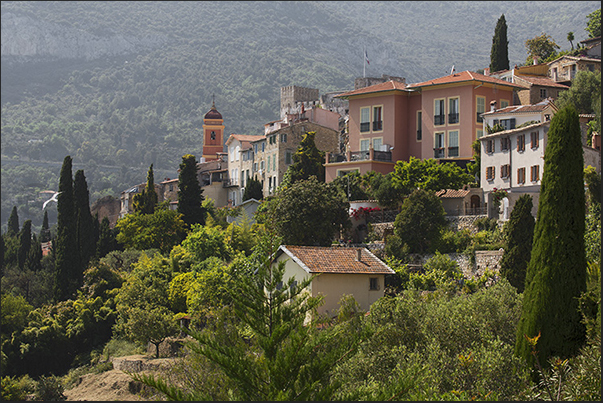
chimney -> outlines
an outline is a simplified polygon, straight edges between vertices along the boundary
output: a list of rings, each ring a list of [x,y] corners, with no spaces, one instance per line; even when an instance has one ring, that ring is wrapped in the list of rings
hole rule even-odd
[[[360,262],[362,261],[361,257],[362,253],[362,249],[360,248],[358,248],[357,251],[357,258],[356,260]]]
[[[496,100],[492,100],[490,104],[491,108],[491,112],[497,111],[496,110],[496,106],[497,102]]]
[[[538,56],[534,56],[533,59],[533,65],[537,65],[538,63]]]
[[[484,75],[486,76],[490,76],[490,67],[488,67],[484,69]]]

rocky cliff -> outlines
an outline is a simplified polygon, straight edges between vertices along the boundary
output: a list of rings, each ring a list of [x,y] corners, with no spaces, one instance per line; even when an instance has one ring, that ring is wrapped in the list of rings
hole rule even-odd
[[[93,60],[102,57],[124,55],[158,47],[167,42],[167,37],[159,35],[141,37],[125,36],[109,32],[102,35],[96,35],[81,29],[71,28],[22,15],[6,12],[1,15],[1,61],[11,63],[28,62],[42,60],[77,59]]]

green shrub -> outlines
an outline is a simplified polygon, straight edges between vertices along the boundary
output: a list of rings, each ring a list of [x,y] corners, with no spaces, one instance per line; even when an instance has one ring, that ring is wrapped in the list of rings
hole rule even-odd
[[[49,401],[53,401],[66,400],[66,396],[63,394],[64,388],[60,378],[55,376],[41,376],[38,380],[35,389],[34,395],[36,400]]]
[[[23,401],[27,400],[27,395],[33,393],[35,389],[35,381],[26,375],[17,378],[9,376],[5,376],[1,378],[1,397],[3,401]]]
[[[139,344],[127,340],[121,339],[113,338],[106,344],[103,350],[102,355],[105,361],[109,361],[111,357],[121,357],[130,355],[143,354],[145,353],[145,348]]]

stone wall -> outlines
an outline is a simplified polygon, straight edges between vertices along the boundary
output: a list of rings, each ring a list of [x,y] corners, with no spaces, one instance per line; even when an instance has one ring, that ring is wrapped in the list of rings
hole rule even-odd
[[[491,271],[498,272],[500,267],[500,261],[505,251],[501,249],[500,250],[490,251],[475,251],[475,260],[473,263],[471,257],[460,253],[451,253],[447,254],[449,258],[458,264],[465,278],[481,277],[487,269]],[[435,254],[423,254],[425,255],[411,254],[412,264],[422,266]]]
[[[460,231],[464,229],[469,229],[472,234],[478,233],[478,230],[474,223],[477,219],[483,218],[487,218],[487,215],[466,215],[464,216],[446,216],[447,221],[448,220],[450,227],[453,231]]]

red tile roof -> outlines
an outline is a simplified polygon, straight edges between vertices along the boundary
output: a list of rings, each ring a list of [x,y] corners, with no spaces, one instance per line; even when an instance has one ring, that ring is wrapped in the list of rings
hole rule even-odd
[[[427,81],[408,85],[410,89],[444,84],[457,83],[471,81],[490,83],[508,87],[521,88],[525,87],[515,84],[496,78],[484,75],[479,73],[467,71],[453,74]]]
[[[516,79],[520,79],[525,81],[533,85],[537,85],[567,89],[570,87],[569,86],[558,83],[553,80],[552,79],[540,76],[522,75],[515,75]]]
[[[310,273],[330,273],[353,274],[394,274],[395,272],[366,248],[342,247],[323,247],[283,245],[279,248],[279,254],[285,253],[305,270]],[[361,252],[361,258],[359,262],[357,259],[359,249]]]
[[[340,98],[352,96],[356,95],[387,91],[400,90],[406,90],[407,87],[406,84],[398,81],[391,80],[386,82],[377,84],[370,86],[343,93],[335,96],[335,97]]]
[[[548,98],[536,104],[526,105],[518,105],[510,106],[500,109],[493,111],[484,112],[483,115],[491,116],[496,114],[519,113],[539,113],[545,110],[549,105],[555,110],[557,109],[553,103],[551,98]]]

